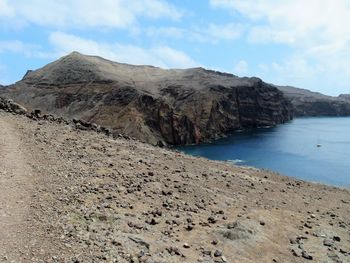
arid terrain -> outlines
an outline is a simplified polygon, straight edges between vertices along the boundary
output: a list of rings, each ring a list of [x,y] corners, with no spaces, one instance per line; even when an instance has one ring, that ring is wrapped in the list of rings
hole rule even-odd
[[[89,130],[79,130],[71,123],[51,117],[44,118],[31,115],[32,119],[0,110],[0,199],[0,262],[220,262],[350,262],[350,194],[348,190],[296,180],[267,171],[246,167],[237,167],[225,162],[216,162],[190,156],[168,149],[156,147],[122,136],[115,138]]]

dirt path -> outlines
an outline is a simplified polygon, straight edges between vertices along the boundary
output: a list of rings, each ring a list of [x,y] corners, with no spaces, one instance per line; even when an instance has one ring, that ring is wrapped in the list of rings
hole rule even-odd
[[[18,132],[9,118],[2,114],[0,116],[0,205],[0,262],[4,261],[13,262],[23,262],[24,252],[24,248],[27,247],[26,242],[26,229],[28,221],[28,210],[30,205],[30,201],[33,183],[33,175],[30,168],[26,162],[26,155],[22,147]]]

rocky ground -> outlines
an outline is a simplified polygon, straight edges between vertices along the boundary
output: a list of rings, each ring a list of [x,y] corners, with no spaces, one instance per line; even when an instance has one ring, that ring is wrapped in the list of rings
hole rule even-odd
[[[0,111],[0,186],[1,190],[0,221],[0,262],[215,262],[350,262],[350,195],[348,190],[296,180],[267,171],[233,166],[229,163],[209,161],[203,158],[196,158],[162,148],[158,148],[132,140],[116,139],[91,131],[77,130],[71,125],[43,120],[32,120],[26,117]]]

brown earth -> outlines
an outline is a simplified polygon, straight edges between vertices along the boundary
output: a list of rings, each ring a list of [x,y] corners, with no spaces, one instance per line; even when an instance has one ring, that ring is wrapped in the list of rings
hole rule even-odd
[[[116,139],[90,131],[75,130],[72,126],[43,120],[34,121],[25,117],[0,111],[0,150],[1,202],[0,235],[0,261],[7,262],[212,262],[306,262],[312,260],[316,262],[350,262],[350,196],[348,190],[296,180],[263,170],[239,167],[223,162],[216,162],[189,156],[170,150],[155,147],[132,140]]]

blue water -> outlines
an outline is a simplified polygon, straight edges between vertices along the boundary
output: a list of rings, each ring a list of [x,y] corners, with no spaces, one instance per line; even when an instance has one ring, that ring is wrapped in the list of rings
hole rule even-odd
[[[282,174],[310,181],[324,183],[344,187],[350,187],[350,118],[298,118],[289,123],[271,128],[263,128],[240,132],[235,132],[231,136],[216,141],[212,143],[193,146],[186,146],[178,149],[192,155],[201,156],[215,160],[229,160],[236,164],[264,168],[278,172]]]

